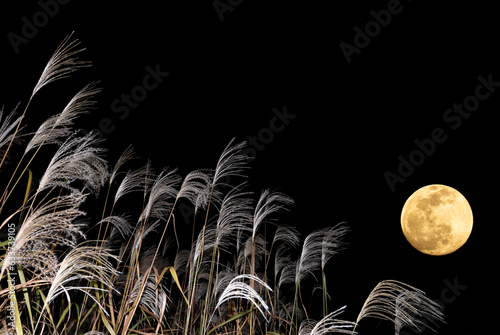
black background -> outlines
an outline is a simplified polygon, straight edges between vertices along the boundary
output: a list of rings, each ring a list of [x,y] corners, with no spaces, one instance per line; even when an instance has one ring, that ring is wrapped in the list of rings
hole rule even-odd
[[[432,298],[449,300],[445,307],[447,325],[442,327],[440,334],[485,334],[494,328],[493,305],[498,297],[494,270],[498,252],[494,249],[497,229],[498,181],[497,139],[499,92],[492,93],[455,131],[442,119],[445,111],[474,93],[480,75],[500,82],[499,49],[499,22],[493,2],[401,1],[399,11],[348,64],[339,46],[342,41],[354,45],[355,27],[362,29],[375,18],[369,13],[387,8],[389,1],[333,1],[329,2],[253,1],[233,1],[232,10],[219,15],[213,1],[111,2],[74,0],[63,5],[15,52],[8,33],[22,34],[23,16],[29,21],[43,8],[35,1],[27,1],[15,7],[10,2],[1,4],[1,102],[8,112],[19,102],[23,109],[42,70],[57,45],[72,31],[86,49],[83,59],[92,61],[93,67],[77,72],[72,79],[43,88],[30,106],[27,122],[34,125],[61,110],[76,91],[92,80],[99,80],[103,91],[98,97],[98,110],[82,119],[81,127],[89,131],[100,126],[103,118],[115,128],[104,136],[111,158],[115,158],[131,143],[143,160],[152,159],[154,167],[178,167],[183,175],[192,169],[212,167],[232,137],[241,142],[269,127],[274,108],[296,116],[281,131],[275,132],[251,164],[250,182],[255,191],[268,187],[286,193],[297,201],[285,223],[298,227],[302,234],[346,220],[351,228],[348,249],[331,261],[329,277],[333,308],[348,305],[344,318],[353,320],[372,288],[383,279],[397,279],[422,289]],[[456,187],[470,202],[474,215],[474,230],[469,240],[457,253],[435,258],[415,251],[405,240],[398,223],[401,209],[408,196],[421,186],[437,183]],[[413,141],[429,138],[434,128],[442,128],[448,137],[392,192],[383,175],[387,171],[397,173],[399,154],[406,158],[416,147]],[[158,67],[170,75],[122,120],[111,108],[113,102],[142,83],[147,67]],[[385,322],[362,321],[360,333],[386,333],[391,331]],[[445,283],[454,281],[467,287],[454,295]]]

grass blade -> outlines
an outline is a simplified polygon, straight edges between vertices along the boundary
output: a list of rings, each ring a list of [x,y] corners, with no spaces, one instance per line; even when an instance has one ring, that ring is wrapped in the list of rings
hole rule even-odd
[[[25,198],[24,196],[23,207],[24,207],[28,198],[30,189],[31,189],[32,180],[33,178],[33,174],[31,170],[29,168],[28,171],[28,183],[26,187]]]
[[[180,291],[189,309],[189,302],[187,298],[184,294],[183,290],[176,272],[173,266],[169,266],[165,268],[164,269],[160,275],[160,277],[158,281],[160,281],[166,271],[170,271],[170,275],[171,274],[173,279]]]
[[[31,306],[30,299],[28,291],[26,287],[23,287],[23,292],[24,298],[28,312],[29,317],[32,329],[34,329],[34,324]],[[26,282],[24,273],[21,267],[18,266],[18,273],[20,280],[21,284],[25,284]]]

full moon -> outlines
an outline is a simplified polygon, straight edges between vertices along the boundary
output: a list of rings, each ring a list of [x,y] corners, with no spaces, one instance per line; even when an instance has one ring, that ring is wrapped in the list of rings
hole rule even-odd
[[[444,255],[452,253],[458,249],[466,242],[470,235],[472,230],[473,222],[472,210],[467,200],[463,195],[453,188],[445,185],[433,184],[421,188],[416,191],[408,198],[403,207],[401,215],[401,225],[404,235],[409,243],[420,252],[431,255]]]

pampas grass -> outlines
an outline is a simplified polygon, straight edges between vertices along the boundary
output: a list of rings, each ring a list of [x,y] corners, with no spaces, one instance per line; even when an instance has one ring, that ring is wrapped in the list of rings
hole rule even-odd
[[[79,238],[84,236],[83,231],[85,224],[77,219],[85,214],[79,208],[85,199],[85,195],[78,193],[70,193],[72,194],[50,198],[38,207],[30,210],[23,222],[15,237],[15,241],[7,254],[2,266],[2,273],[13,263],[30,267],[44,276],[50,277],[54,275],[58,265],[58,261],[52,246],[62,246],[75,247]]]
[[[3,107],[0,111],[0,155],[4,156],[5,152],[5,146],[12,142],[16,138],[13,131],[17,126],[20,122],[22,118],[20,117],[15,118],[16,108],[3,119],[3,114],[4,112]],[[19,139],[19,134],[18,133],[17,139]],[[19,144],[19,140],[17,141]]]
[[[423,292],[407,284],[392,280],[383,280],[372,291],[366,300],[356,320],[356,326],[363,318],[375,318],[390,321],[395,324],[397,334],[401,328],[407,326],[418,332],[422,332],[424,323],[420,320],[424,318],[433,322],[439,321],[443,322],[443,316],[440,305],[426,297]]]
[[[45,299],[45,305],[49,304],[53,301],[60,295],[64,293],[68,299],[68,303],[71,304],[71,299],[69,293],[70,290],[78,290],[90,297],[97,303],[99,303],[90,292],[94,290],[101,290],[105,291],[113,289],[113,284],[110,277],[118,274],[109,260],[117,258],[107,250],[88,243],[89,242],[73,247],[62,260],[58,267],[56,274],[51,280],[51,285]],[[99,305],[103,312],[107,313],[106,309]],[[92,288],[92,284],[99,284]],[[82,286],[82,282],[88,283]],[[103,290],[99,286],[105,287]],[[72,283],[78,283],[76,286]]]
[[[77,39],[73,39],[71,35],[67,36],[59,46],[49,60],[40,77],[32,92],[32,97],[44,86],[57,80],[66,78],[73,72],[82,67],[90,66],[91,63],[87,61],[83,61],[79,60],[77,55],[82,52],[84,48],[79,49],[80,43]]]
[[[244,153],[246,143],[231,140],[210,169],[199,169],[181,176],[176,169],[163,169],[156,174],[150,161],[139,167],[133,149],[129,146],[111,168],[95,134],[85,134],[74,127],[79,116],[93,108],[98,87],[94,82],[81,89],[58,115],[50,117],[33,132],[20,152],[22,156],[7,183],[1,199],[1,232],[8,237],[0,243],[1,272],[0,277],[0,312],[8,316],[0,324],[0,334],[123,335],[134,334],[207,335],[213,334],[263,334],[318,335],[337,332],[354,334],[359,323],[366,318],[377,318],[394,323],[396,335],[405,327],[419,332],[425,329],[435,330],[443,320],[441,308],[426,297],[423,292],[406,284],[389,280],[381,281],[368,297],[355,321],[340,320],[339,315],[346,310],[346,306],[333,310],[327,303],[336,278],[326,278],[327,268],[344,246],[349,227],[343,223],[313,231],[302,240],[297,230],[280,222],[283,213],[292,209],[293,199],[282,193],[264,189],[257,197],[244,181],[248,158]],[[75,70],[90,65],[78,58],[83,49],[71,34],[61,44],[49,60],[21,116],[16,117],[14,111],[2,120],[0,110],[0,168],[15,144],[21,144],[22,119],[29,114],[29,102],[44,86],[66,78]],[[303,296],[311,296],[317,288],[323,292],[323,314],[319,321],[313,321],[313,312],[306,309]],[[179,205],[191,207],[191,215],[184,217],[190,234],[180,237],[179,217],[185,209]],[[42,149],[53,156],[48,162],[33,162]],[[99,209],[97,217],[88,217],[84,208]],[[315,288],[308,288],[304,283],[316,280]],[[27,176],[26,189],[20,187]]]
[[[107,164],[100,155],[104,150],[95,146],[98,142],[95,134],[88,134],[82,137],[74,135],[70,136],[58,149],[51,160],[40,181],[37,192],[47,189],[60,187],[68,189],[72,191],[78,191],[72,184],[77,180],[83,182],[85,188],[97,194],[108,178]]]
[[[95,83],[91,83],[78,92],[70,101],[61,113],[51,117],[42,123],[26,147],[25,153],[32,149],[44,144],[62,144],[61,141],[69,137],[73,131],[71,127],[74,121],[78,116],[89,112],[91,107],[95,104],[95,101],[91,100],[100,90],[97,88]]]
[[[258,277],[246,274],[247,275],[240,275],[232,279],[221,294],[218,302],[214,309],[216,310],[224,303],[232,299],[241,299],[249,301],[256,307],[263,317],[267,320],[267,313],[264,313],[269,311],[269,308],[264,299],[249,285],[244,282],[239,280],[250,279],[256,282],[264,287],[269,290],[272,290],[267,284],[258,278]]]
[[[351,334],[354,332],[350,329],[354,328],[355,324],[354,322],[346,321],[335,318],[345,310],[346,306],[343,307],[327,315],[322,319],[318,321],[310,320],[306,320],[301,323],[299,330],[299,335],[321,335],[329,333],[344,333]]]

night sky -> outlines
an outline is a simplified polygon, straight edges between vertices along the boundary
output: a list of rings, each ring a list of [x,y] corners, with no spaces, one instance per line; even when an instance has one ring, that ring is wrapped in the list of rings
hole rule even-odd
[[[328,7],[325,2],[257,1],[243,0],[167,1],[161,6],[152,2],[119,2],[106,6],[100,1],[31,1],[15,8],[4,2],[0,5],[1,49],[1,103],[8,112],[19,103],[22,111],[46,63],[59,43],[72,31],[87,50],[80,56],[94,65],[75,74],[72,79],[43,88],[30,107],[27,124],[36,124],[63,109],[70,97],[90,81],[99,81],[98,109],[82,119],[81,128],[100,131],[113,160],[131,143],[145,162],[148,158],[159,171],[162,166],[178,167],[182,175],[194,169],[214,167],[221,152],[233,137],[238,141],[249,140],[253,159],[248,181],[255,192],[268,188],[288,194],[296,201],[284,223],[297,227],[303,234],[344,221],[349,223],[348,248],[331,260],[329,276],[333,307],[348,306],[344,319],[354,319],[370,291],[382,279],[397,279],[424,290],[430,298],[443,301],[447,323],[439,334],[483,335],[496,331],[492,304],[498,297],[496,267],[499,251],[495,249],[498,220],[498,136],[500,97],[500,21],[492,3],[412,1],[335,1]],[[419,253],[407,243],[400,229],[399,217],[406,198],[419,188],[432,183],[449,185],[467,197],[475,217],[471,239],[458,251],[448,256],[434,257]],[[387,322],[361,321],[360,334],[388,334],[392,328]]]

